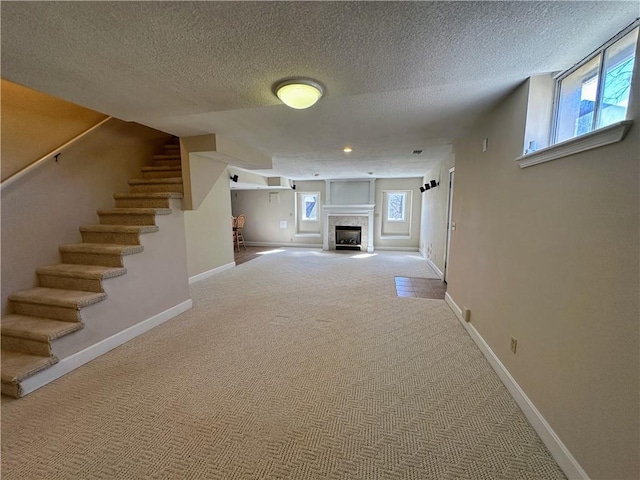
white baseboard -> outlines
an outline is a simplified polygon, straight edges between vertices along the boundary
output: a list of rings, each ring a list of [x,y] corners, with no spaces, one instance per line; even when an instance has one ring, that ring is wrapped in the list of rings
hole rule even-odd
[[[569,479],[589,480],[588,476],[542,415],[515,380],[473,325],[464,320],[461,309],[447,292],[445,296],[445,300],[490,364],[508,390],[560,467]]]
[[[207,271],[193,276],[189,278],[189,284],[192,284],[210,277],[232,268],[236,266],[235,261],[230,263],[226,264]]]
[[[427,257],[426,252],[421,248],[419,248],[418,252],[426,261]]]
[[[269,242],[250,242],[245,242],[247,246],[264,247],[282,248],[286,247],[291,248],[311,248],[322,249],[323,245],[320,243],[297,243],[289,242],[291,243]]]
[[[444,279],[444,275],[443,273],[430,258],[426,258],[427,263],[433,268],[441,280]]]
[[[400,247],[380,246],[374,245],[374,250],[379,251],[388,251],[409,252],[419,252],[419,249],[416,247]]]
[[[22,394],[25,395],[47,384],[119,346],[134,338],[159,325],[192,308],[192,300],[189,299],[150,318],[117,333],[83,350],[61,360],[56,364],[28,378],[21,382]]]

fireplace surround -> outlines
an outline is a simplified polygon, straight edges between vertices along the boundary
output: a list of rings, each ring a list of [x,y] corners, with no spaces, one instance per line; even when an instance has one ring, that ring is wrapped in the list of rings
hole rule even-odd
[[[373,217],[374,205],[344,205],[340,206],[332,205],[324,205],[323,210],[324,229],[323,232],[323,250],[336,250],[335,235],[335,230],[336,226],[346,226],[361,227],[361,250],[371,253],[373,252]]]
[[[373,253],[374,225],[374,217],[375,179],[356,179],[352,180],[326,180],[326,203],[322,206],[323,226],[323,250],[336,250],[335,233],[336,226],[361,227],[361,250],[369,253]]]

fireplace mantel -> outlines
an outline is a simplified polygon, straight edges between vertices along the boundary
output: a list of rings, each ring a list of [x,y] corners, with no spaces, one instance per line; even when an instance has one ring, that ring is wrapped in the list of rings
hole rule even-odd
[[[322,206],[324,228],[323,229],[323,250],[329,250],[329,217],[336,216],[350,216],[367,217],[368,221],[367,230],[367,252],[373,252],[373,241],[374,233],[373,224],[375,204],[359,204],[337,205],[327,204]]]

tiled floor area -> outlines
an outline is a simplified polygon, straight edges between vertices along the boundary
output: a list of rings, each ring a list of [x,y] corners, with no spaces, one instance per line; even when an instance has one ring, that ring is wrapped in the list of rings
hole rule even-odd
[[[435,279],[411,277],[402,277],[396,276],[395,281],[397,296],[400,297],[427,298],[432,299],[444,299],[447,286],[446,283],[439,279]]]

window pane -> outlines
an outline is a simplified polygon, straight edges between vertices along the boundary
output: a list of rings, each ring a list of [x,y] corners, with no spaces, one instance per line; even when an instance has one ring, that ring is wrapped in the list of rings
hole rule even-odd
[[[388,194],[388,220],[404,221],[405,217],[405,193],[399,193],[395,194]]]
[[[598,122],[598,127],[603,127],[626,119],[626,114],[628,103],[635,56],[635,47],[638,36],[637,28],[605,50],[605,62],[604,85],[600,103],[601,107]]]
[[[303,198],[303,220],[317,220],[317,195],[305,195]]]
[[[600,54],[561,81],[556,129],[556,142],[560,142],[592,131],[598,83],[598,72],[601,59],[601,55]]]

